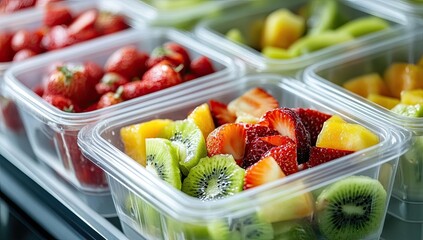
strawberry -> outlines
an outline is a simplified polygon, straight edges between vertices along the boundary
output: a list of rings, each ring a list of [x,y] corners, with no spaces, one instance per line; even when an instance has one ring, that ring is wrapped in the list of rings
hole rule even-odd
[[[183,81],[185,82],[190,81],[197,78],[197,76],[195,74],[191,73],[187,72],[189,73],[185,73],[183,76]]]
[[[175,70],[171,62],[165,60],[155,65],[151,68],[143,75],[142,80],[146,89],[148,89],[148,92],[153,92],[174,86],[183,82],[180,74]]]
[[[308,168],[316,166],[330,161],[337,158],[353,153],[353,151],[335,149],[327,148],[315,147],[311,147],[309,160],[306,164]]]
[[[285,174],[279,166],[274,158],[270,156],[263,158],[253,165],[248,168],[245,173],[244,182],[244,190],[259,186],[268,183],[285,177]]]
[[[197,77],[201,77],[215,72],[213,65],[210,60],[206,57],[204,56],[200,56],[192,61],[190,65],[190,69],[192,73],[196,75]]]
[[[127,79],[116,73],[106,73],[102,78],[99,83],[97,83],[95,87],[98,94],[102,95],[108,92],[115,92],[118,88],[118,87],[123,85],[129,82]]]
[[[82,112],[88,112],[93,111],[98,109],[98,102],[96,102],[94,103],[82,110]]]
[[[234,123],[236,119],[236,116],[230,112],[227,108],[227,105],[221,102],[214,100],[210,100],[209,103],[210,109],[215,125],[216,126],[220,126],[227,123]]]
[[[285,174],[288,175],[298,172],[297,153],[297,148],[295,143],[290,139],[283,144],[272,148],[262,156],[265,157],[272,156]]]
[[[310,144],[310,137],[308,132],[305,128],[300,119],[298,115],[295,111],[288,108],[279,108],[267,112],[260,120],[260,124],[267,126],[273,129],[278,131],[282,136],[287,136],[294,141],[297,147],[297,156],[298,164],[304,163],[308,160]]]
[[[64,97],[60,95],[43,95],[42,98],[50,104],[61,110],[66,112],[73,113],[79,112],[79,107],[72,102],[73,101],[68,98]]]
[[[306,129],[308,131],[310,135],[310,142],[311,146],[315,146],[317,138],[322,128],[325,121],[331,117],[331,115],[315,110],[312,109],[298,108],[293,110],[297,112],[297,113]]]
[[[246,115],[250,115],[259,118],[268,111],[277,108],[279,105],[278,101],[271,95],[264,90],[260,88],[254,88],[244,93],[244,94],[239,97],[231,101],[228,105],[228,110],[237,116]]]
[[[76,36],[77,35],[84,31],[89,29],[93,29],[98,15],[98,11],[94,9],[83,12],[81,15],[80,15],[69,25],[68,32],[70,37]]]
[[[250,143],[246,145],[245,154],[242,164],[242,168],[247,168],[255,163],[261,159],[264,154],[274,147],[277,146],[284,144],[289,141],[293,141],[292,140],[285,136],[278,135],[274,135],[274,136],[263,137],[259,137],[255,139]]]
[[[109,92],[101,96],[100,100],[98,101],[97,108],[98,109],[104,108],[109,106],[117,104],[123,102],[122,97],[121,99],[122,88],[119,88],[119,91],[115,92],[117,93]]]
[[[165,48],[161,46],[160,47],[156,47],[152,52],[147,62],[147,67],[150,68],[162,61],[165,60],[169,61],[172,66],[176,68],[176,67],[180,68],[180,72],[184,72],[184,69],[186,69],[186,67],[184,64],[184,58],[181,54],[170,49]]]
[[[12,35],[6,32],[0,32],[0,62],[7,62],[12,61],[14,54],[14,52],[11,46]]]
[[[208,136],[206,140],[207,150],[209,156],[213,156],[219,154],[231,154],[240,166],[241,166],[244,155],[245,148],[246,142],[247,137],[245,129],[241,124],[233,123],[229,123],[221,126],[212,131]]]
[[[47,8],[43,18],[43,23],[45,26],[52,27],[58,25],[68,25],[72,22],[73,18],[70,10],[66,7],[51,7]]]
[[[180,54],[184,58],[183,63],[185,67],[185,71],[189,71],[191,61],[190,56],[186,48],[179,44],[175,42],[168,42],[163,45],[164,48],[169,50]]]
[[[39,53],[43,52],[43,49],[41,43],[43,37],[40,33],[36,32],[30,32],[26,30],[18,30],[13,36],[11,43],[13,50],[17,52],[23,49],[28,49],[33,51],[34,52]]]
[[[86,71],[89,77],[91,83],[93,87],[94,86],[98,83],[99,83],[102,78],[104,74],[104,72],[102,68],[97,64],[96,63],[91,61],[88,61],[84,63],[85,72]]]
[[[50,31],[43,37],[41,43],[43,47],[44,48],[50,51],[53,50],[60,49],[70,45],[70,40],[69,35],[67,29],[67,27],[62,25],[59,25],[52,27]]]
[[[48,6],[58,2],[64,1],[62,0],[37,0],[36,2],[36,6],[39,7],[48,7]]]
[[[42,97],[44,94],[44,87],[41,85],[39,85],[35,87],[31,90],[39,96]]]
[[[119,49],[112,54],[107,60],[104,68],[106,72],[112,72],[117,73],[130,81],[134,78],[140,76],[145,73],[146,69],[146,62],[148,58],[148,54],[142,52],[138,52],[138,50],[133,46],[126,46]]]
[[[35,5],[36,0],[3,0],[1,1],[0,2],[0,12],[9,13],[15,12],[19,10],[31,7]]]
[[[260,137],[264,137],[268,136],[277,135],[279,134],[278,131],[277,131],[266,126],[265,126],[258,124],[254,124],[238,123],[240,124],[245,128],[247,135],[247,139],[246,143],[248,144],[254,140],[255,139]]]
[[[129,27],[126,22],[125,18],[121,15],[119,15],[109,12],[105,11],[101,11],[99,15],[96,20],[94,27],[101,35],[105,35],[117,32],[128,28]]]
[[[17,108],[15,103],[6,98],[0,97],[0,106],[3,117],[3,120],[6,127],[10,130],[14,131],[15,132],[19,132],[22,128],[23,130],[23,125]]]
[[[22,49],[15,54],[13,58],[13,61],[17,62],[18,61],[22,61],[32,57],[36,55],[37,55],[37,53],[29,49]]]

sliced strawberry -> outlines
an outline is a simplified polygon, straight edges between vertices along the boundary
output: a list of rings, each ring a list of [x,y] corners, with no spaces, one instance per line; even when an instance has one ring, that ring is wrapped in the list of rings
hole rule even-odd
[[[354,151],[343,150],[327,148],[315,147],[311,147],[310,152],[310,157],[308,162],[306,163],[308,168],[316,166],[322,164],[349,154],[353,153]]]
[[[37,55],[37,53],[29,49],[23,49],[19,51],[14,55],[13,60],[15,62],[22,61],[32,57],[36,55]]]
[[[64,97],[60,95],[44,95],[42,98],[50,104],[63,111],[71,113],[75,113],[80,111],[79,107],[72,102],[73,101],[68,98]]]
[[[73,18],[70,10],[66,7],[51,7],[47,8],[43,18],[43,22],[45,26],[52,27],[58,25],[68,25],[72,22]]]
[[[148,58],[148,54],[141,52],[139,52],[135,46],[126,46],[119,49],[112,54],[107,60],[104,69],[107,72],[114,72],[119,74],[124,77],[130,81],[135,77],[140,78],[142,74],[146,71],[146,62]]]
[[[296,145],[292,140],[288,140],[284,144],[272,148],[267,152],[263,155],[263,157],[272,156],[285,174],[288,175],[298,172],[297,153],[297,149]]]
[[[285,177],[286,176],[274,158],[270,156],[263,158],[259,161],[247,169],[245,174],[244,183],[244,190],[259,186],[268,183]]]
[[[69,36],[73,36],[78,34],[84,31],[85,30],[93,28],[96,21],[98,15],[98,11],[94,9],[86,11],[77,17],[69,26],[68,30]]]
[[[279,134],[278,131],[277,131],[266,126],[264,126],[259,124],[255,124],[239,123],[240,124],[245,128],[247,135],[247,139],[246,143],[248,144],[254,140],[255,139],[260,137],[264,137],[268,136],[277,135]]]
[[[227,123],[234,123],[236,119],[236,116],[227,109],[227,105],[221,102],[214,100],[210,100],[209,103],[210,110],[215,124],[215,126],[220,126]]]
[[[252,165],[254,164],[262,158],[264,154],[274,147],[277,146],[284,144],[288,142],[292,142],[292,140],[285,136],[277,135],[273,135],[275,136],[261,137],[257,138],[248,144],[246,146],[245,154],[243,159],[242,166],[243,168],[247,168]]]
[[[325,121],[331,117],[331,115],[315,110],[311,109],[299,108],[295,109],[294,109],[297,113],[306,129],[309,132],[310,136],[310,142],[311,146],[315,146],[317,138],[322,128]]]
[[[190,65],[190,69],[192,73],[199,77],[205,76],[211,74],[215,72],[215,70],[212,63],[208,58],[204,56],[200,56],[192,61]]]
[[[129,82],[127,79],[116,73],[106,73],[102,78],[99,83],[97,83],[95,87],[98,94],[102,95],[108,92],[114,92],[121,86]]]
[[[300,119],[298,115],[295,111],[288,108],[279,108],[267,112],[260,120],[260,124],[267,126],[278,131],[281,135],[290,137],[296,144],[297,148],[297,158],[298,164],[308,161],[310,144],[310,137],[308,132],[305,128]]]
[[[237,116],[246,115],[250,115],[254,117],[260,118],[268,111],[277,108],[279,105],[278,101],[271,95],[264,90],[260,88],[254,88],[244,93],[244,94],[239,97],[233,100],[228,104],[228,108],[230,112],[231,112]]]
[[[246,140],[246,132],[243,126],[239,124],[235,123],[229,123],[221,126],[212,131],[208,136],[206,140],[208,155],[213,156],[219,154],[231,154],[240,166],[244,155]]]
[[[114,33],[128,28],[129,27],[124,17],[121,15],[105,11],[101,11],[95,23],[95,28],[100,34],[105,35]]]

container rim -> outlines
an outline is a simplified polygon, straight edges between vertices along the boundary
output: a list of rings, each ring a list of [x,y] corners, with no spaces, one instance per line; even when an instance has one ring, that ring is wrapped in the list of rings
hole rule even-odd
[[[367,7],[384,7],[383,11],[388,10],[389,10],[398,14],[398,10],[404,12],[402,13],[406,13],[416,15],[423,14],[423,4],[415,3],[414,3],[410,1],[403,0],[389,1],[375,0],[371,1],[363,0],[345,0],[348,1],[355,2],[360,5]]]
[[[304,171],[259,187],[245,191],[231,197],[211,202],[203,202],[198,199],[191,197],[162,181],[155,179],[148,171],[102,137],[101,133],[121,120],[128,122],[131,116],[143,117],[154,116],[158,113],[174,107],[183,106],[191,99],[207,98],[207,95],[225,92],[229,92],[242,82],[258,81],[263,78],[270,79],[271,83],[277,85],[294,94],[301,94],[303,98],[314,103],[318,103],[322,106],[328,104],[331,108],[336,105],[329,99],[320,95],[300,81],[275,75],[260,74],[246,77],[237,82],[229,82],[197,93],[193,95],[175,99],[171,105],[162,104],[145,108],[143,112],[139,111],[102,120],[84,127],[78,134],[78,143],[84,155],[101,167],[111,177],[123,184],[158,208],[179,219],[183,217],[200,219],[210,219],[233,211],[237,212],[254,209],[261,202],[270,199],[282,199],[289,195],[294,196],[319,188],[326,182],[332,182],[348,174],[353,174],[389,161],[405,152],[409,148],[410,133],[404,129],[392,126],[386,127],[354,109],[349,109],[348,113],[341,114],[341,116],[353,116],[367,121],[361,122],[385,139],[378,144],[367,149],[340,158],[335,162],[330,162],[324,165],[318,166],[308,172]],[[383,159],[378,161],[378,157],[383,150]],[[363,157],[358,161],[350,161],[358,156]],[[302,187],[304,182],[309,187]],[[247,199],[251,201],[242,201]]]
[[[368,100],[362,97],[352,93],[340,86],[318,75],[318,72],[332,68],[340,65],[367,57],[373,54],[389,50],[396,46],[404,44],[404,42],[411,41],[417,37],[423,38],[423,30],[417,30],[419,31],[412,32],[375,44],[370,45],[354,52],[342,54],[333,58],[326,60],[306,68],[303,75],[305,83],[316,87],[324,91],[335,93],[339,99],[343,99],[348,101],[364,111],[369,111],[376,113],[373,117],[377,118],[381,121],[402,126],[407,129],[418,135],[423,135],[423,118],[408,117],[399,115]]]
[[[67,128],[80,129],[86,124],[106,117],[112,114],[116,114],[116,111],[125,112],[129,112],[139,108],[141,103],[150,104],[154,104],[162,101],[163,96],[169,99],[186,94],[202,86],[197,86],[197,81],[203,81],[203,86],[208,87],[227,81],[239,75],[244,71],[243,65],[240,61],[236,61],[216,51],[197,41],[190,33],[169,28],[161,28],[157,27],[148,29],[130,29],[96,41],[84,43],[77,46],[71,46],[63,50],[56,52],[48,53],[36,59],[30,59],[24,63],[15,65],[6,71],[5,76],[5,93],[9,95],[19,103],[21,103],[35,113],[39,112],[39,114],[53,125],[60,126],[59,129]],[[90,54],[100,52],[111,47],[117,47],[121,45],[123,40],[138,39],[149,39],[152,35],[165,36],[180,42],[199,53],[207,55],[211,59],[223,65],[225,68],[212,74],[166,89],[137,98],[126,101],[106,108],[84,113],[70,113],[64,112],[58,109],[44,101],[30,89],[20,82],[17,78],[18,74],[28,73],[48,64],[58,59],[63,59],[80,54],[86,56]]]

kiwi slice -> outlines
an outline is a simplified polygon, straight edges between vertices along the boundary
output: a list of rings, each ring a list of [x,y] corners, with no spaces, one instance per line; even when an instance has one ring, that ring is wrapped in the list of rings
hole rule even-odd
[[[274,231],[274,239],[277,240],[314,240],[318,239],[312,227],[310,222],[305,220],[296,220],[294,221],[286,221],[274,223],[272,224]]]
[[[317,199],[316,206],[317,212],[317,223],[322,234],[329,239],[362,239],[377,230],[384,216],[387,193],[379,181],[366,176],[351,176],[335,183],[324,189]]]
[[[181,176],[180,171],[178,165],[178,154],[176,149],[169,140],[161,138],[146,138],[146,169],[173,186],[179,190],[181,189]]]
[[[205,140],[202,133],[200,129],[192,120],[187,119],[183,120],[175,121],[165,127],[159,136],[163,138],[169,139],[176,148],[178,153],[179,159],[179,167],[181,171],[185,176],[189,173],[190,169],[196,165],[201,158],[207,155],[206,145]]]
[[[273,229],[272,224],[269,223],[260,218],[257,214],[252,214],[245,216],[239,218],[233,219],[231,225],[229,229],[231,231],[230,235],[233,240],[235,236],[239,236],[239,239],[261,240],[274,239],[274,233]]]
[[[212,157],[208,157],[202,158],[196,166],[192,168],[189,174],[184,180],[182,187],[183,192],[191,196],[196,197],[204,201],[214,200],[224,198],[242,191],[244,182],[245,170],[237,165],[232,155],[227,154],[223,155],[216,155]]]

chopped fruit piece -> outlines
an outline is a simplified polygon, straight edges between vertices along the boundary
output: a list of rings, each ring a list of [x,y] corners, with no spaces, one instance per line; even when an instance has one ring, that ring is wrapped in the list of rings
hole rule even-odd
[[[400,103],[390,110],[393,112],[403,116],[410,117],[423,117],[423,108],[420,104],[412,105],[408,105],[402,104]]]
[[[221,126],[217,128],[212,132],[208,136],[206,141],[207,145],[207,151],[209,156],[213,156],[219,154],[231,154],[240,166],[243,158],[246,144],[247,136],[246,130],[242,124],[233,123],[229,123]]]
[[[331,117],[331,115],[315,110],[311,109],[299,108],[295,109],[294,109],[297,113],[306,129],[309,132],[310,136],[310,142],[311,146],[315,146],[318,134],[319,134],[323,126],[323,123]]]
[[[261,119],[260,124],[267,126],[278,131],[282,136],[287,136],[295,142],[297,147],[297,158],[298,164],[304,163],[308,160],[310,144],[310,135],[306,129],[297,113],[293,110],[288,108],[279,108],[267,112]]]
[[[259,161],[264,155],[266,153],[271,149],[276,146],[279,146],[284,144],[288,142],[292,142],[292,140],[285,136],[278,135],[274,135],[274,136],[263,137],[259,137],[255,139],[250,143],[246,145],[245,154],[242,164],[242,168],[247,168]]]
[[[406,90],[401,92],[401,103],[404,104],[413,105],[418,104],[423,105],[423,89],[415,89],[413,90]]]
[[[223,103],[213,100],[209,100],[210,110],[212,114],[214,122],[216,126],[220,126],[227,123],[234,123],[236,119],[236,116],[227,109],[227,105]]]
[[[339,11],[338,0],[314,0],[309,2],[309,4],[304,6],[302,10],[302,15],[306,17],[307,19],[308,30],[308,34],[313,35],[317,35],[332,29],[335,28],[338,21],[338,15]]]
[[[244,124],[240,123],[240,125],[242,125],[246,131],[247,138],[246,142],[247,144],[251,142],[255,139],[260,137],[264,137],[268,136],[277,135],[278,133],[277,131],[269,127],[258,124]]]
[[[369,100],[379,105],[388,109],[392,109],[395,106],[401,102],[398,99],[390,97],[388,97],[376,94],[369,94],[367,98]]]
[[[309,161],[305,164],[307,164],[309,168],[314,167],[323,163],[325,163],[337,158],[353,153],[353,151],[334,149],[328,148],[312,147],[310,150],[310,156]]]
[[[376,144],[380,142],[378,136],[359,124],[348,123],[344,122],[332,121],[329,120],[324,123],[322,130],[317,139],[316,145],[317,147],[338,149],[341,150],[358,151]]]
[[[153,138],[157,137],[164,127],[171,123],[173,121],[166,119],[157,119],[146,122],[132,125],[122,128],[120,132],[123,144],[125,149],[125,153],[143,166],[146,166],[145,138]]]
[[[279,166],[275,159],[271,156],[263,158],[253,165],[248,168],[245,173],[244,185],[244,189],[247,189],[259,186],[282,178],[286,176]]]
[[[364,17],[360,18],[350,21],[342,26],[341,26],[335,31],[347,33],[354,37],[359,37],[368,34],[386,29],[389,27],[389,24],[384,20],[380,18],[372,16],[368,16],[370,17]]]
[[[395,63],[391,65],[385,72],[384,78],[389,89],[393,97],[400,98],[402,90],[411,90],[421,88],[423,88],[423,67],[412,64],[400,63]]]
[[[234,29],[230,29],[226,34],[226,38],[227,38],[232,41],[238,43],[242,44],[246,44],[246,42],[245,38],[240,30],[236,28],[232,28]]]
[[[257,124],[259,121],[261,119],[253,116],[247,115],[241,115],[243,116],[238,116],[235,121],[237,123],[242,123]]]
[[[353,40],[352,36],[346,33],[330,31],[329,31],[316,35],[308,35],[301,38],[293,44],[292,44],[288,50],[291,55],[295,56],[299,56],[304,54],[308,54],[315,51],[328,47],[338,44]]]
[[[365,98],[370,94],[377,94],[385,96],[390,96],[389,91],[385,83],[379,74],[375,73],[372,73],[354,78],[347,81],[343,84],[343,87],[352,92],[361,96]]]
[[[197,77],[200,77],[205,76],[211,74],[215,72],[213,65],[209,59],[210,58],[208,58],[204,56],[200,56],[192,61],[190,65],[190,69],[193,74]]]
[[[262,43],[261,41],[262,48],[269,46],[283,48],[287,48],[294,42],[300,38],[303,34],[305,30],[305,20],[300,16],[294,14],[287,9],[280,9],[275,11],[268,15],[266,19],[262,36]]]
[[[346,122],[343,118],[338,115],[334,115],[332,116],[326,121],[325,121],[326,123],[335,122],[346,123]]]
[[[264,47],[261,52],[262,52],[263,55],[269,58],[278,59],[288,59],[296,57],[295,52],[291,52],[285,49],[281,48],[266,46],[268,47]]]
[[[286,175],[289,175],[298,172],[297,154],[296,150],[296,146],[294,142],[290,139],[289,140],[282,144],[278,146],[272,148],[267,152],[264,155],[264,157],[271,156],[274,158],[282,170]]]
[[[207,137],[215,128],[215,127],[211,113],[208,104],[205,103],[199,106],[198,106],[189,114],[187,118],[193,120],[195,124],[199,127],[204,137],[204,139],[207,139]]]
[[[248,115],[256,117],[260,117],[268,111],[277,108],[279,105],[278,101],[271,95],[264,90],[260,88],[254,88],[244,93],[244,94],[239,97],[235,99],[228,104],[228,110],[237,116]]]

